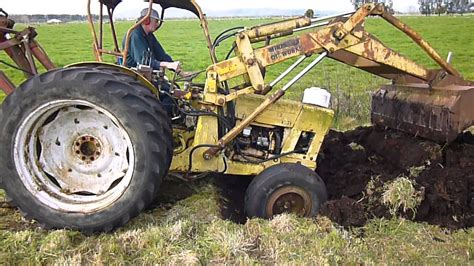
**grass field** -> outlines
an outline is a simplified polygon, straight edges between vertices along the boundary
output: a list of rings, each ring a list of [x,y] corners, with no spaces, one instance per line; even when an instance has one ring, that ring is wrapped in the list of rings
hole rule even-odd
[[[362,228],[345,229],[325,218],[303,219],[287,215],[280,216],[270,221],[254,219],[242,225],[221,219],[218,209],[219,195],[209,179],[187,185],[194,191],[192,195],[174,204],[165,204],[145,212],[126,226],[112,233],[90,236],[66,230],[49,231],[39,228],[36,223],[23,220],[19,212],[3,204],[0,210],[0,262],[8,264],[32,263],[57,264],[98,263],[102,264],[171,263],[187,264],[214,263],[303,263],[308,264],[371,263],[470,264],[474,258],[474,229],[451,231],[431,225],[411,222],[395,217],[391,219],[375,219]],[[387,81],[333,61],[327,60],[315,69],[285,97],[298,100],[306,87],[317,86],[328,88],[340,104],[334,107],[339,110],[336,128],[346,128],[368,123],[370,92]],[[472,66],[474,35],[474,16],[459,17],[404,17],[403,20],[417,30],[445,57],[450,50],[454,52],[453,64],[466,77],[474,80],[474,70]],[[38,39],[58,66],[63,66],[74,62],[93,60],[90,35],[86,24],[66,24],[62,25],[37,25]],[[172,21],[166,23],[157,35],[164,46],[174,59],[182,61],[186,70],[204,70],[211,62],[197,21]],[[424,54],[407,39],[379,19],[370,19],[367,23],[367,28],[389,46],[413,59],[432,67],[436,67]],[[225,20],[210,22],[211,35],[215,36],[224,29],[241,25],[247,26],[266,22],[261,20]],[[269,82],[292,62],[270,67],[267,77]],[[24,79],[18,72],[1,66],[2,70],[18,84]],[[121,37],[129,25],[123,22],[118,24],[118,32]],[[223,58],[227,51],[228,43],[219,48],[219,57]],[[6,197],[0,190],[0,201]],[[4,54],[0,54],[0,59],[6,60]]]

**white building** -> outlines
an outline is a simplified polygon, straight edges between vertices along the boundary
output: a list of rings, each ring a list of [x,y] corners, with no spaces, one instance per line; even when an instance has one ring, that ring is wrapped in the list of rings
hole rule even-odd
[[[49,19],[51,20],[47,20],[47,24],[58,24],[62,23],[62,21],[58,19]]]

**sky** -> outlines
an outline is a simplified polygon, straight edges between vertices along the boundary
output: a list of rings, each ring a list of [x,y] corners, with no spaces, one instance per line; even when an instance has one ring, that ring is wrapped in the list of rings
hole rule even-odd
[[[196,0],[205,13],[209,11],[232,9],[251,8],[297,9],[306,9],[311,8],[317,12],[325,11],[343,12],[352,10],[353,8],[350,0],[256,0]],[[10,14],[86,14],[86,10],[87,0],[1,0],[0,7]],[[140,10],[148,5],[141,0],[125,0],[117,6],[115,13],[118,17],[123,16],[128,16],[128,14],[139,13]],[[417,0],[394,0],[394,9],[400,11],[408,11],[409,7],[417,7]],[[91,0],[94,7],[97,0]]]

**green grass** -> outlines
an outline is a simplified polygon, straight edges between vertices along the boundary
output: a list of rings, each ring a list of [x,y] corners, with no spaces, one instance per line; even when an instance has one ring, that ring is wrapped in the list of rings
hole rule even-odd
[[[469,264],[474,258],[474,229],[450,232],[435,226],[416,223],[396,218],[390,220],[376,219],[361,228],[345,230],[322,216],[315,219],[303,219],[287,215],[281,216],[271,221],[253,219],[242,225],[222,220],[218,211],[218,194],[207,179],[194,186],[197,193],[168,208],[157,208],[145,212],[124,227],[112,233],[89,236],[68,230],[46,231],[33,222],[25,221],[17,210],[2,204],[0,211],[0,262],[7,264],[66,264],[105,263],[109,264],[164,263],[188,264],[213,263],[256,263],[347,264],[378,263]],[[299,99],[304,88],[315,86],[326,87],[332,92],[337,102],[334,107],[339,113],[337,127],[344,128],[368,122],[370,92],[386,81],[379,78],[330,60],[325,60],[284,97]],[[401,18],[418,31],[445,57],[450,50],[454,52],[453,64],[469,79],[474,79],[472,66],[474,35],[474,16],[459,17],[407,17]],[[90,35],[86,24],[66,24],[62,25],[37,25],[38,39],[58,66],[63,66],[74,62],[93,60]],[[158,34],[160,41],[174,58],[183,62],[185,70],[203,70],[211,63],[199,25],[196,21],[172,21],[165,24]],[[379,19],[370,19],[367,23],[367,28],[385,43],[409,57],[431,67],[435,67],[420,49]],[[210,21],[212,37],[227,28],[238,25],[252,25],[265,22],[261,20]],[[274,78],[292,62],[269,67],[267,77],[268,82]],[[2,70],[18,85],[24,79],[20,73],[2,66]],[[129,23],[118,23],[119,37],[124,33]],[[220,59],[226,54],[228,42],[218,49]],[[4,194],[0,189],[0,201],[5,201]],[[0,59],[6,59],[5,54],[0,54]]]
[[[254,219],[242,225],[219,219],[217,193],[213,187],[204,183],[198,185],[199,193],[177,203],[168,210],[158,208],[145,212],[126,226],[112,233],[89,236],[76,232],[65,230],[46,231],[24,221],[22,226],[15,229],[5,228],[0,231],[0,261],[7,264],[51,263],[68,264],[123,264],[174,263],[178,264],[223,263],[286,263],[347,264],[404,262],[429,264],[433,263],[466,264],[473,259],[473,248],[474,230],[460,231],[451,233],[437,227],[398,219],[387,220],[383,219],[372,220],[366,227],[349,230],[343,229],[324,217],[313,219],[303,219],[288,215],[282,215],[270,221]],[[3,217],[13,214],[3,213]]]

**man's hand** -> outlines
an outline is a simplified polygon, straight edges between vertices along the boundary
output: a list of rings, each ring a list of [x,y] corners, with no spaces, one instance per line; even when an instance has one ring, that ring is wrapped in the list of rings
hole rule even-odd
[[[178,61],[174,61],[176,62],[162,62],[161,61],[160,66],[170,69],[170,70],[174,70],[175,72],[179,72],[181,69],[181,63]]]
[[[185,79],[196,75],[196,72],[191,72],[187,71],[181,70],[178,72],[177,73],[180,77]]]

